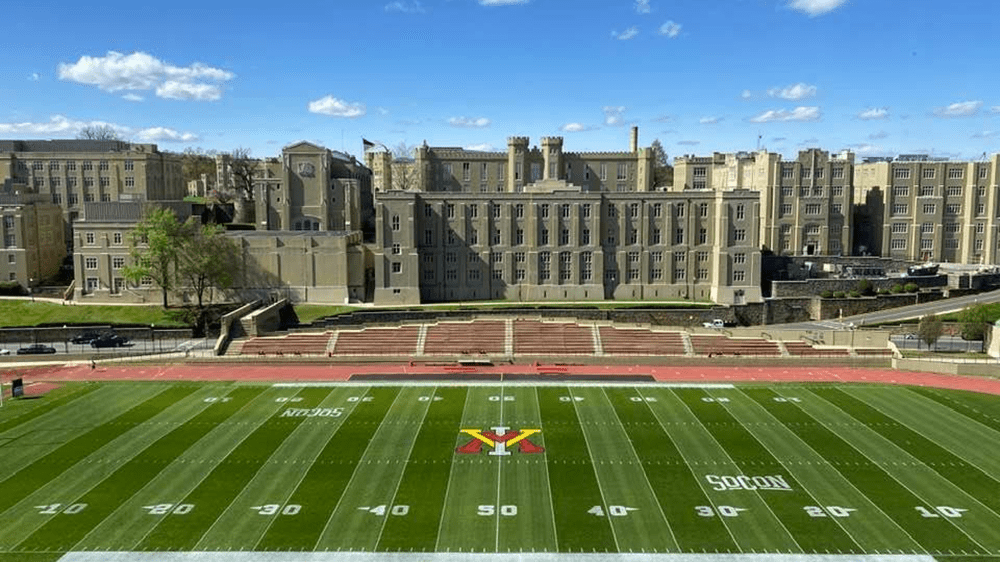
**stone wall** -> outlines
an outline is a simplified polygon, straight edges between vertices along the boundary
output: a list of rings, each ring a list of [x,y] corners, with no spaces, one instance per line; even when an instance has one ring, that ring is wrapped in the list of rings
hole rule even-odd
[[[840,291],[847,292],[855,290],[861,279],[812,279],[801,281],[772,281],[772,297],[776,298],[789,297],[797,297],[818,295],[826,291],[836,292]],[[896,285],[915,284],[922,289],[948,286],[948,275],[939,275],[937,276],[911,277],[877,278],[867,279],[876,290],[889,290]]]
[[[261,336],[275,331],[279,329],[281,325],[281,309],[289,304],[288,299],[282,299],[264,308],[255,311],[247,315],[240,319],[240,323],[244,332],[250,336]]]

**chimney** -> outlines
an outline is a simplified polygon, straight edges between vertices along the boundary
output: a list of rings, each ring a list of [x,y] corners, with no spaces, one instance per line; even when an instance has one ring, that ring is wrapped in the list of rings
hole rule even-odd
[[[638,150],[638,126],[631,127],[630,144],[630,151],[635,154]]]

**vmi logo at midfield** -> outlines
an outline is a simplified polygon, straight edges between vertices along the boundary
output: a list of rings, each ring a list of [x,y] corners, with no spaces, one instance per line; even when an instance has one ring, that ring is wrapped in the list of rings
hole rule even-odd
[[[540,433],[541,429],[524,429],[519,431],[509,430],[509,428],[500,426],[491,428],[493,430],[481,432],[476,429],[462,429],[461,432],[469,435],[474,438],[466,444],[457,448],[456,452],[464,454],[475,454],[480,453],[484,444],[494,449],[487,454],[501,456],[511,455],[507,448],[517,445],[521,453],[539,453],[544,452],[544,448],[537,446],[527,439],[531,435]]]

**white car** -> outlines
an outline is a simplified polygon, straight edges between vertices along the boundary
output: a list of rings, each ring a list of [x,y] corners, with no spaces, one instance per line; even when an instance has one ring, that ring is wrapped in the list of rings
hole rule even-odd
[[[0,356],[6,356],[11,354],[11,351],[7,349],[0,349]]]

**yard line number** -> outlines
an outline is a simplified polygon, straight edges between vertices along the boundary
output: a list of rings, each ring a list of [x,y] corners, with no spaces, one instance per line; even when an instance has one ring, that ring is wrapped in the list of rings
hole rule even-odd
[[[258,515],[267,516],[272,516],[277,514],[290,516],[298,514],[301,510],[302,505],[296,504],[287,504],[283,506],[279,504],[266,504],[261,506],[256,506],[250,507],[250,509],[256,511]]]
[[[372,507],[368,506],[357,507],[358,510],[366,511],[377,516],[385,516],[387,512],[391,515],[396,516],[406,516],[409,512],[410,506],[403,504],[395,505],[387,510],[387,505],[384,504]]]
[[[142,509],[146,510],[148,515],[185,515],[191,512],[195,508],[195,504],[176,504],[167,503],[148,506],[143,506]]]
[[[914,508],[920,513],[922,517],[929,518],[935,518],[943,516],[947,518],[961,518],[963,513],[969,510],[965,509],[946,506],[937,506],[932,508],[928,508],[923,506],[918,506]]]
[[[64,507],[63,504],[57,503],[53,504],[34,506],[38,510],[40,515],[53,515],[61,513],[70,515],[77,514],[81,512],[89,506],[85,503],[78,503],[70,505]]]
[[[587,511],[587,513],[600,517],[604,517],[606,514],[615,517],[620,517],[627,516],[630,512],[638,510],[637,508],[619,505],[608,505],[606,512],[600,505],[596,505]]]
[[[696,506],[695,509],[698,515],[702,517],[713,517],[717,515],[721,517],[738,517],[740,513],[749,510],[745,508],[721,505],[714,508],[711,506]]]

